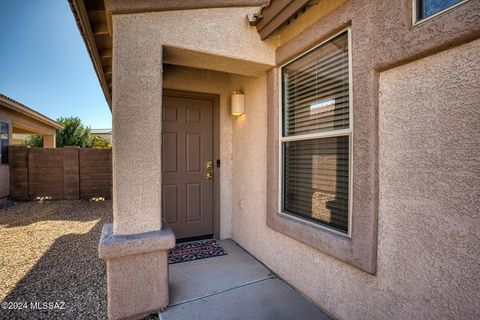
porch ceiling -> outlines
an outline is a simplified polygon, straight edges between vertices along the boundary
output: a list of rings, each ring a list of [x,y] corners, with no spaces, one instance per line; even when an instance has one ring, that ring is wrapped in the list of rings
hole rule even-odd
[[[259,76],[264,72],[268,70],[272,67],[271,65],[228,57],[215,55],[198,51],[170,46],[164,46],[164,62],[169,64],[204,69],[212,70],[248,76],[255,77]]]
[[[19,127],[16,123],[13,127],[12,125],[12,133],[17,134],[39,134],[42,132],[39,132],[33,129],[25,129],[24,127]],[[21,126],[21,124],[19,125]]]
[[[43,129],[39,127],[34,127],[29,123],[22,122],[16,121],[12,121],[12,133],[15,134],[19,134],[40,135],[50,135],[55,134],[55,130],[50,129],[50,130]]]

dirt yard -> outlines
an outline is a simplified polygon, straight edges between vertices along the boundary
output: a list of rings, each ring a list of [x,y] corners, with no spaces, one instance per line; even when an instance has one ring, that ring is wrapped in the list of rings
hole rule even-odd
[[[107,298],[106,289],[106,271],[104,261],[98,258],[97,249],[102,226],[112,220],[112,201],[89,202],[90,201],[60,201],[9,203],[0,205],[0,302],[0,319],[106,319]]]

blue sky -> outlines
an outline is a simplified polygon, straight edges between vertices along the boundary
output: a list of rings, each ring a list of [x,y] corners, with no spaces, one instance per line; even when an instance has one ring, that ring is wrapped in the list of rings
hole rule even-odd
[[[54,119],[59,117],[76,116],[80,117],[85,124],[93,128],[111,128],[111,114],[105,99],[82,38],[78,30],[67,0],[0,0],[0,92]]]

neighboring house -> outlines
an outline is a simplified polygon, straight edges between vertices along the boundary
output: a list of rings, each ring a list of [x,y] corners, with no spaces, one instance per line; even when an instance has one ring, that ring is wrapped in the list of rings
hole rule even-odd
[[[112,129],[91,129],[91,133],[95,135],[105,139],[111,142],[112,142]]]
[[[392,1],[222,0],[147,1],[109,0],[105,8],[102,1],[69,0],[113,115],[113,226],[105,227],[99,253],[107,261],[109,314],[112,319],[134,316],[165,307],[168,302],[166,250],[172,245],[171,227],[178,239],[212,234],[217,238],[231,238],[337,319],[472,319],[479,315],[480,181],[480,2],[417,0]]]
[[[12,138],[10,142],[10,145],[22,145],[23,141],[30,136],[30,134],[20,133],[14,133],[13,135],[12,133]]]
[[[55,148],[56,129],[64,129],[64,126],[36,111],[4,95],[0,94],[0,114],[1,136],[0,167],[0,199],[7,197],[9,194],[9,178],[8,155],[8,146],[21,143],[21,137],[32,134],[43,135],[44,145],[45,148]]]

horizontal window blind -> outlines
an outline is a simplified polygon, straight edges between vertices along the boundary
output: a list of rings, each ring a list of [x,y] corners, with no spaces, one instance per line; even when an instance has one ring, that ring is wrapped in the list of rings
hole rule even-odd
[[[350,97],[348,39],[348,33],[345,32],[283,67],[282,72],[282,107],[283,122],[281,139],[289,139],[282,142],[282,210],[286,213],[331,227],[343,233],[348,233],[349,228],[350,142]],[[344,130],[332,137],[332,133],[340,129]],[[299,135],[309,134],[308,138]]]
[[[349,181],[348,177],[349,167],[349,145],[348,136],[285,142],[284,147],[284,209],[293,214],[312,220],[324,223],[345,231],[348,231],[348,195]]]
[[[348,51],[348,38],[346,34],[340,36],[312,51],[302,58],[291,63],[283,68],[283,102],[286,107],[284,111],[284,135],[288,136],[348,128],[349,124],[349,82]]]

